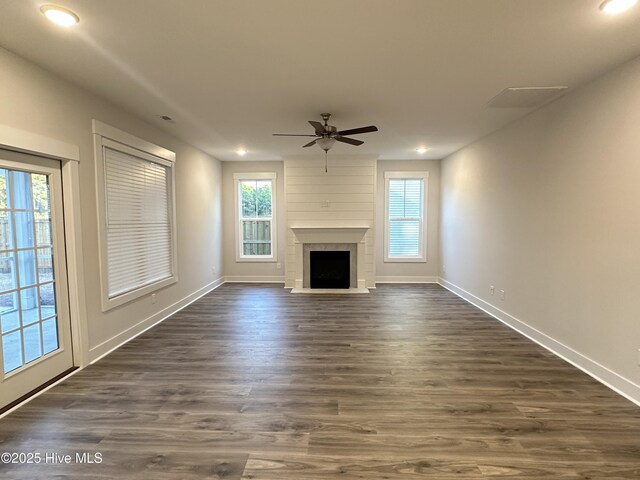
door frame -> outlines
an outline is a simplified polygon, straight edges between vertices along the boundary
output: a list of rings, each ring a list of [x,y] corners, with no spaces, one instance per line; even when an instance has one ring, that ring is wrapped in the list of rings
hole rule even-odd
[[[82,369],[88,364],[89,348],[85,292],[81,216],[79,165],[80,161],[79,147],[73,144],[0,124],[0,149],[8,150],[61,161],[62,196],[64,228],[64,247],[66,251],[69,306],[69,313],[71,328],[73,359],[74,366]],[[13,408],[3,414],[9,413]]]

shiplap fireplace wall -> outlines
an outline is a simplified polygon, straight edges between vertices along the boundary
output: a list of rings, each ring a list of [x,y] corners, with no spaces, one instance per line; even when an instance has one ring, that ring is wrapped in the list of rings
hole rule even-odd
[[[376,178],[376,158],[368,156],[351,156],[347,158],[333,155],[329,151],[328,162],[328,172],[325,172],[325,161],[323,157],[308,159],[284,159],[287,230],[287,240],[285,270],[285,288],[301,288],[303,276],[302,271],[302,246],[305,240],[301,241],[300,231],[304,230],[306,235],[313,235],[314,231],[326,235],[331,232],[332,242],[336,242],[335,234],[340,235],[359,231],[358,240],[349,239],[349,243],[358,242],[358,280],[362,281],[359,286],[370,288],[375,287],[375,200]]]

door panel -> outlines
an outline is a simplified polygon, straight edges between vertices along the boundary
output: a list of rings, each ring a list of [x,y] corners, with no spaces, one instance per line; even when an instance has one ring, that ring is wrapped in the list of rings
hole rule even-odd
[[[68,302],[61,192],[61,174],[59,162],[0,150],[0,335],[0,408],[30,392],[73,366]]]

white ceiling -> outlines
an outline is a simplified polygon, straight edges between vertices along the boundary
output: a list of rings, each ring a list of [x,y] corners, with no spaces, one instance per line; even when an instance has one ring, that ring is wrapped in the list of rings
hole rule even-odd
[[[519,109],[488,109],[487,102],[507,86],[567,85],[573,88],[640,54],[640,5],[620,16],[609,16],[597,9],[602,0],[87,0],[51,0],[78,13],[81,24],[66,30],[49,23],[38,11],[42,2],[30,0],[0,0],[0,45],[112,101],[220,159],[238,160],[234,150],[242,144],[251,152],[244,159],[280,159],[284,155],[319,153],[317,147],[301,150],[306,138],[273,138],[270,133],[312,133],[306,120],[320,120],[320,112],[333,112],[332,123],[340,129],[376,124],[381,132],[358,136],[367,143],[359,147],[337,144],[331,153],[375,153],[385,159],[420,158],[414,150],[421,143],[432,148],[423,158],[441,158],[530,111]],[[165,114],[177,121],[171,125],[154,116]]]

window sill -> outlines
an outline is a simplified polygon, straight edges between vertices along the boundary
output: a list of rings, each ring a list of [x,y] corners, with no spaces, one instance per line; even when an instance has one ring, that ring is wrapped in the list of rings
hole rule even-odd
[[[132,301],[139,298],[150,294],[160,289],[178,282],[177,274],[171,277],[170,277],[123,294],[110,298],[103,293],[102,304],[102,311],[105,312],[109,310]]]
[[[384,259],[384,263],[427,263],[427,259],[423,257],[409,257],[405,258],[399,257],[385,257]]]
[[[237,257],[236,260],[237,263],[277,263],[277,258],[273,257],[261,257],[255,256],[257,257]]]

